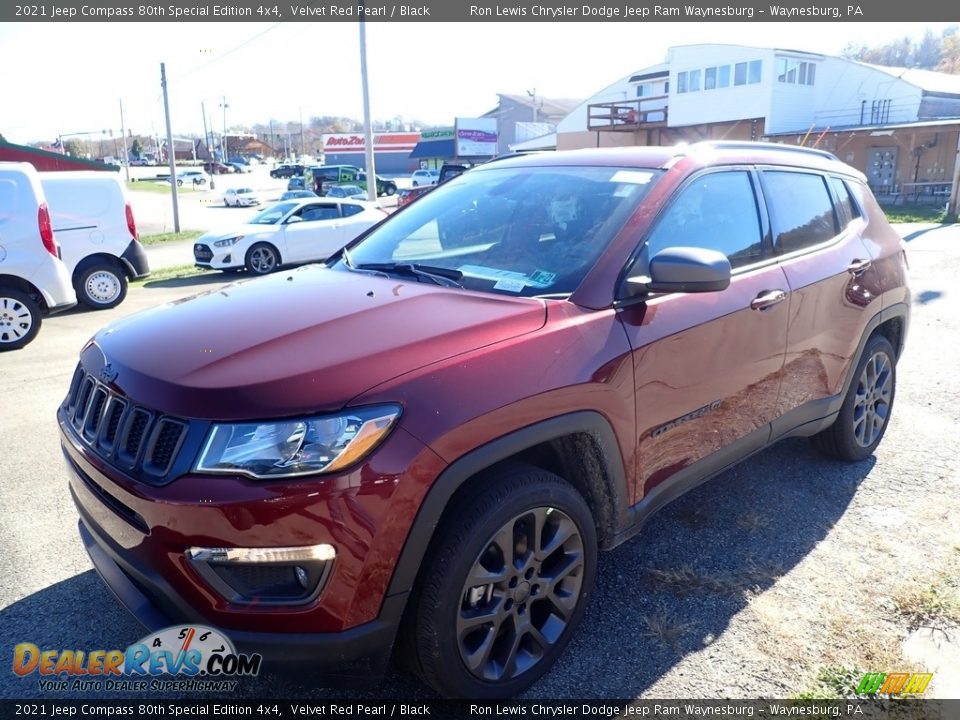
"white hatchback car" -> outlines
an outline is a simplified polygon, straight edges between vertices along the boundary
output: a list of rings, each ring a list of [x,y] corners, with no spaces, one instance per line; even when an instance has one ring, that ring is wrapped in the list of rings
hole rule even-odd
[[[231,188],[226,191],[224,195],[224,204],[229,207],[247,207],[260,204],[260,199],[253,189],[249,188]]]
[[[385,218],[386,213],[374,204],[364,201],[323,197],[319,198],[286,201],[269,206],[256,215],[247,223],[227,232],[210,232],[198,238],[194,246],[195,266],[206,269],[232,270],[246,268],[251,274],[262,275],[272,272],[284,264],[296,264],[323,260],[336,252],[363,232]]]

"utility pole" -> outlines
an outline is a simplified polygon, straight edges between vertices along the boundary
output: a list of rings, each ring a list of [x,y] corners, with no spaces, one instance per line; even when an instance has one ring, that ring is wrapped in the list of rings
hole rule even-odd
[[[164,105],[169,164],[171,192],[173,205],[174,231],[178,234],[180,231],[176,169],[175,168],[175,148],[173,143],[167,85],[165,70],[165,64],[161,62],[161,81]]]
[[[955,159],[955,165],[953,174],[950,194],[947,209],[947,214],[955,217],[958,212],[958,186],[960,186],[960,137],[958,137],[957,153]]]
[[[127,144],[127,135],[125,127],[124,119],[122,97],[119,102],[120,108],[121,129],[124,157],[124,164],[123,162],[126,178],[126,182],[130,183],[129,162],[130,162]]]
[[[204,142],[207,150],[207,154],[210,156],[210,160],[213,161],[211,144],[205,109],[205,101],[201,101],[202,116],[204,129]]]
[[[223,110],[223,132],[221,145],[222,161],[223,163],[227,163],[228,159],[227,136],[227,132],[226,111],[229,106],[227,103],[225,95],[223,96],[221,106]]]
[[[365,152],[367,187],[367,197],[372,202],[377,202],[377,188],[373,141],[372,123],[370,109],[367,63],[365,22],[362,17],[359,22],[360,53],[364,122]]]
[[[300,106],[299,111],[300,134],[300,138],[301,160],[305,154],[304,131],[302,109]]]

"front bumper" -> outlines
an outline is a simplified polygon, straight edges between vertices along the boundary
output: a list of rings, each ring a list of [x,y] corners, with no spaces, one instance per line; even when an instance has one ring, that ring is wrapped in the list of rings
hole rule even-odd
[[[195,266],[204,269],[223,269],[243,267],[244,251],[236,252],[236,245],[225,248],[214,248],[207,244],[197,243],[194,247]]]
[[[230,630],[225,632],[240,652],[261,654],[266,663],[276,665],[303,664],[325,676],[375,678],[385,672],[406,598],[405,594],[386,598],[380,618],[372,622],[337,633],[273,633]],[[96,571],[123,607],[149,631],[154,632],[179,623],[189,622],[210,623],[182,604],[175,592],[159,575],[144,572],[126,562],[122,554],[108,539],[74,496],[81,518],[78,524],[79,533]]]

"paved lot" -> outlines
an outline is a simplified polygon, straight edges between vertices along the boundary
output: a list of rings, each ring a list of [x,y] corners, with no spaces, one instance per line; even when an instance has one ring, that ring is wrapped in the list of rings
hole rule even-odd
[[[960,407],[960,291],[960,226],[930,230],[917,226],[902,229],[908,238],[915,305],[907,351],[902,360],[893,422],[875,458],[853,466],[820,460],[801,439],[788,441],[712,481],[661,512],[633,541],[602,557],[596,592],[582,628],[557,667],[527,695],[542,698],[708,697],[789,696],[799,691],[826,661],[853,664],[880,631],[897,640],[910,629],[884,603],[898,581],[937,563],[960,549],[960,467],[956,454]],[[219,285],[223,279],[215,275],[191,282],[162,282],[132,290],[123,306],[102,313],[74,312],[48,319],[35,343],[18,352],[0,355],[0,692],[0,697],[41,697],[36,678],[16,679],[8,669],[14,643],[29,641],[48,648],[105,649],[126,647],[144,633],[118,606],[92,570],[76,535],[76,514],[69,500],[53,415],[66,390],[80,347],[100,325],[129,313]],[[320,689],[311,677],[278,676],[268,670],[258,678],[241,684],[241,696],[430,698],[430,693],[399,672],[370,689]],[[937,673],[956,679],[957,668]],[[865,622],[863,636],[849,636]]]

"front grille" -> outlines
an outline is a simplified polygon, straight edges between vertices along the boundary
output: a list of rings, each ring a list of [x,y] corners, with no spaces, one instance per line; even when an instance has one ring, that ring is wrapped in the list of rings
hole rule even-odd
[[[63,409],[64,417],[73,427],[79,440],[101,458],[130,474],[148,482],[157,483],[165,479],[172,470],[191,428],[187,421],[157,413],[147,408],[133,404],[78,367]]]
[[[198,243],[194,245],[194,252],[195,260],[207,262],[213,259],[213,251],[206,245]]]

